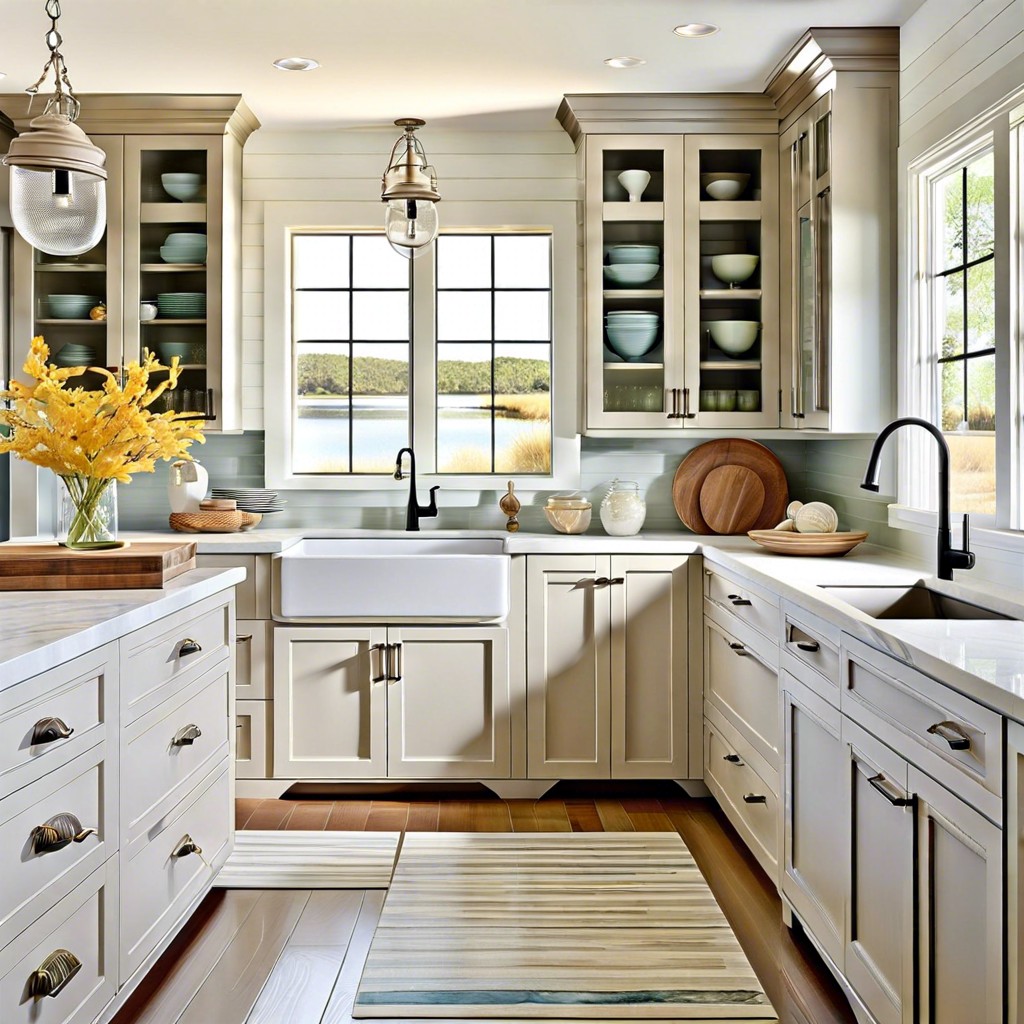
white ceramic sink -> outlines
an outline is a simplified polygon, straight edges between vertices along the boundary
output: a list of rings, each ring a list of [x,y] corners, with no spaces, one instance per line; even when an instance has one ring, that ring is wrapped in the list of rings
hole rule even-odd
[[[482,621],[506,618],[510,607],[509,559],[501,539],[493,538],[402,536],[390,538],[307,538],[279,555],[279,612],[282,618],[350,619],[395,622],[414,620]]]

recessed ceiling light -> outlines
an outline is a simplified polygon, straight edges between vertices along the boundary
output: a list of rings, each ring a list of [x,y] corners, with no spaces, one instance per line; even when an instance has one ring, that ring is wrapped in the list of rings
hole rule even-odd
[[[618,56],[608,58],[604,60],[604,64],[613,68],[634,68],[646,64],[646,59],[633,56]]]
[[[313,70],[320,67],[319,62],[312,58],[300,57],[284,57],[273,60],[273,66],[281,70],[290,71],[306,71]]]
[[[678,25],[673,29],[674,33],[682,37],[691,38],[700,38],[714,35],[720,31],[719,26],[709,23],[694,22]]]

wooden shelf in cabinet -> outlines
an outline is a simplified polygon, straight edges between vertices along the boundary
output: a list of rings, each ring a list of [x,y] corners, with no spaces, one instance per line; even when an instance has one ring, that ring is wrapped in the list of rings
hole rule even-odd
[[[762,364],[760,360],[741,360],[731,359],[729,360],[704,360],[700,361],[699,366],[701,370],[760,370]]]
[[[40,263],[35,265],[35,272],[59,273],[105,272],[107,268],[105,264],[44,264]]]
[[[629,299],[652,298],[664,298],[664,289],[607,289],[603,291],[603,298],[618,298]]]
[[[207,203],[184,203],[142,202],[140,206],[140,222],[144,224],[149,223],[205,223],[207,219]]]
[[[701,221],[757,221],[762,219],[762,205],[760,201],[711,201],[700,201],[699,217]]]
[[[206,370],[207,368],[207,363],[186,363],[188,364],[179,363],[178,367],[179,371]],[[169,367],[165,370],[160,370],[152,371],[155,373],[169,372]]]
[[[627,222],[662,222],[664,218],[664,204],[660,202],[638,203],[627,202],[604,202],[602,215],[605,222]]]
[[[191,325],[207,325],[207,319],[192,319],[184,318],[178,319],[168,318],[166,319],[156,319],[149,321],[142,322],[142,326],[158,326]]]
[[[206,263],[198,264],[177,264],[155,263],[143,263],[140,268],[142,272],[161,273],[167,272],[172,273],[197,272],[205,272],[207,268]]]
[[[726,300],[759,300],[763,297],[761,289],[737,289],[699,289],[699,297],[703,299]]]
[[[604,365],[605,370],[620,371],[660,371],[664,369],[664,362],[640,362],[620,361],[618,362],[605,362]]]
[[[97,326],[106,326],[107,320],[80,319],[58,318],[37,318],[35,322],[38,324],[55,325],[80,326],[88,325]]]

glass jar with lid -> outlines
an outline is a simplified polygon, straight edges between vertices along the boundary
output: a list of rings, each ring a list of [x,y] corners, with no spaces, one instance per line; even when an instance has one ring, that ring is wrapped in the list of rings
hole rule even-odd
[[[643,526],[646,514],[646,504],[636,482],[614,479],[600,506],[600,519],[607,534],[614,536],[629,536],[637,534]]]

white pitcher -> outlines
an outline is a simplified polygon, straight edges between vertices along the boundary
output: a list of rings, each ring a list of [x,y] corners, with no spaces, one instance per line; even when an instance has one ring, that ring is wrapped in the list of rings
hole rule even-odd
[[[206,497],[209,479],[207,471],[199,462],[191,460],[177,460],[171,464],[168,486],[168,497],[172,513],[196,513],[200,511],[200,502]]]

